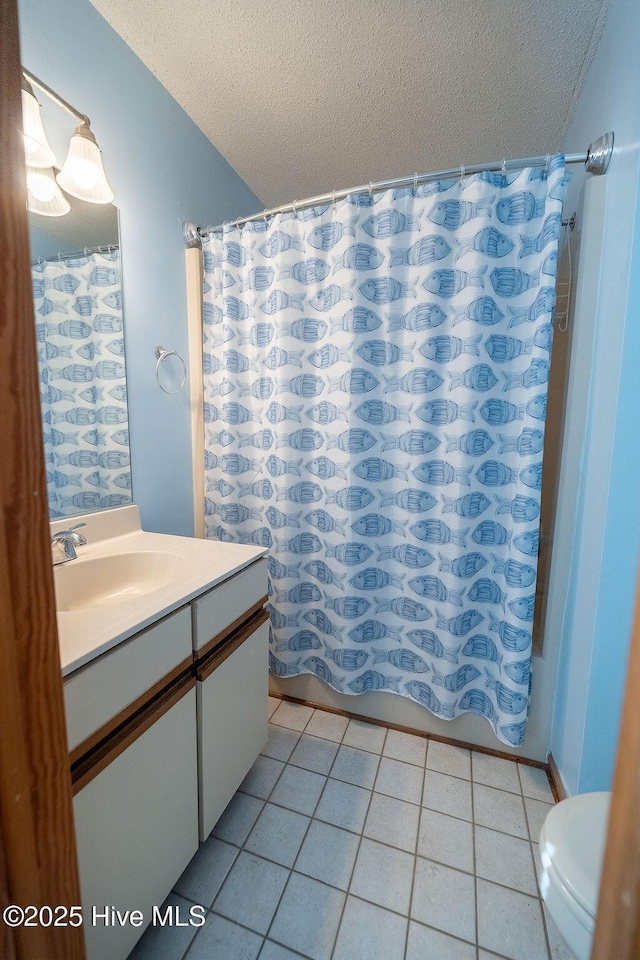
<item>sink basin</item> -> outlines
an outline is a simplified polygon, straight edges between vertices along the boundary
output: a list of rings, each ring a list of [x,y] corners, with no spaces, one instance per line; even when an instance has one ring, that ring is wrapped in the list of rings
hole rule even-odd
[[[166,587],[175,577],[184,573],[187,563],[182,557],[162,552],[146,551],[123,553],[85,559],[80,558],[54,567],[54,578],[57,610],[64,612],[110,606],[132,600]]]

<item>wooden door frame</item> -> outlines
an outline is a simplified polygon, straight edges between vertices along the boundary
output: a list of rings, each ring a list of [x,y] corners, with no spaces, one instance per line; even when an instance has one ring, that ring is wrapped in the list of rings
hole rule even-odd
[[[17,0],[0,0],[0,411],[0,814],[0,893],[3,904],[69,907],[80,904],[70,779],[50,549],[48,509],[43,450],[21,124],[21,84]],[[85,960],[82,927],[8,927],[0,918],[0,954],[10,960]]]

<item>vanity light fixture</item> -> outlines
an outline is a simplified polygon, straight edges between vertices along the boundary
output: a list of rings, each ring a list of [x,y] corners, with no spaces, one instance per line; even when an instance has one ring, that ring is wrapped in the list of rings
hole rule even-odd
[[[25,138],[25,157],[27,165],[27,186],[29,211],[47,216],[61,216],[69,212],[70,206],[61,191],[60,186],[68,194],[90,203],[105,204],[112,202],[115,197],[107,181],[98,144],[90,128],[89,118],[78,111],[51,88],[33,74],[23,68],[23,126]],[[71,138],[68,154],[62,170],[55,176],[53,169],[55,165],[55,157],[47,142],[40,115],[40,108],[33,92],[34,85],[79,122]]]

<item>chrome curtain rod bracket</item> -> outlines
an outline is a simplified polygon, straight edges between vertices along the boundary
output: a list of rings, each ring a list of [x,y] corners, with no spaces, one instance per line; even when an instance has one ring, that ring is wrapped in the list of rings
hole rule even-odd
[[[459,178],[463,169],[465,176],[486,172],[502,172],[506,169],[521,168],[532,166],[545,166],[548,162],[548,155],[516,159],[495,161],[453,168],[446,170],[411,176],[352,187],[294,202],[296,210],[332,203],[354,193],[380,192],[392,188],[407,188],[414,187],[416,183]],[[577,163],[583,164],[587,173],[601,175],[606,173],[613,152],[614,138],[613,132],[608,132],[590,145],[586,153],[565,154],[565,165]],[[183,235],[188,246],[197,247],[211,233],[217,232],[223,229],[224,224],[204,228],[194,223],[190,222],[183,225]],[[293,212],[294,204],[287,204],[236,220],[236,226],[264,219],[280,213]]]

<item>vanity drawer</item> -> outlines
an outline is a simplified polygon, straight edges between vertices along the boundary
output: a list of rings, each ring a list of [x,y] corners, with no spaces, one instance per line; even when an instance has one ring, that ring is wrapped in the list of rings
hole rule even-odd
[[[219,644],[224,637],[261,608],[266,599],[267,585],[267,564],[265,559],[260,559],[228,580],[220,584],[192,604],[193,616],[193,638],[194,648],[201,656]]]
[[[75,749],[112,721],[122,722],[126,714],[139,706],[135,703],[156,685],[159,691],[166,682],[176,677],[193,662],[190,607],[185,606],[71,674],[64,682],[64,695],[68,742],[73,759],[83,752]]]

